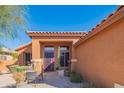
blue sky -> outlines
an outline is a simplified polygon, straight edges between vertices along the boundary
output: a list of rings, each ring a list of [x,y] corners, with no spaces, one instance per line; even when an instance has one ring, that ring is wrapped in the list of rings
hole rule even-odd
[[[84,5],[80,6],[53,6],[51,5],[47,6],[43,5],[39,6],[36,6],[32,5],[34,6],[29,6],[28,15],[29,15],[27,21],[28,21],[29,31],[89,31],[104,19],[111,13],[115,11],[118,7],[118,6],[111,5],[109,6],[89,6]],[[23,31],[19,31],[19,37],[15,39],[11,40],[5,39],[1,40],[1,41],[5,46],[9,48],[14,49],[31,41],[31,37],[30,39],[27,34],[26,35]]]

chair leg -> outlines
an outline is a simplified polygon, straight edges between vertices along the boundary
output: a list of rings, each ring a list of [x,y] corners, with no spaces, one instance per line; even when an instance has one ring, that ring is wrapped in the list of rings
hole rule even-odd
[[[35,81],[35,85],[37,82],[37,78]]]
[[[27,80],[28,85],[29,84],[29,80]]]
[[[35,78],[34,82],[35,80],[35,85],[37,82],[37,78]]]
[[[43,72],[41,75],[42,81],[43,79]]]

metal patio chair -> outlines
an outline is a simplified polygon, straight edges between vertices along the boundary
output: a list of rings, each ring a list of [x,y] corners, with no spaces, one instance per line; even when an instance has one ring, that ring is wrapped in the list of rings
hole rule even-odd
[[[37,76],[36,72],[28,72],[27,71],[26,76],[27,83],[33,82],[36,83]]]

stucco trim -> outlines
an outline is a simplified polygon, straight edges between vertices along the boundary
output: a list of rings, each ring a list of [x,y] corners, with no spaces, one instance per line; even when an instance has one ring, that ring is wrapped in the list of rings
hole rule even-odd
[[[29,43],[28,43],[15,49],[15,51],[18,51],[31,45],[33,43],[31,42]]]
[[[90,31],[89,32],[87,35],[80,37],[82,38],[78,40],[74,45],[74,47],[76,47],[80,45],[80,44],[84,42],[88,39],[95,35],[101,31],[103,31],[103,29],[104,29],[111,25],[120,19],[124,17],[124,6],[120,6],[116,11],[114,14],[110,14],[107,18],[105,21],[105,19],[101,21],[101,23],[95,26],[97,27],[94,28]]]
[[[77,62],[77,59],[71,59],[71,62]]]

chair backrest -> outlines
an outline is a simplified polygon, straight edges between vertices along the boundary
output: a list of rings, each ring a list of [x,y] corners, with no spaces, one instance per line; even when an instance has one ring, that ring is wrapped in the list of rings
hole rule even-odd
[[[36,72],[27,72],[26,75],[26,79],[28,80],[32,80],[36,79],[37,75]]]

